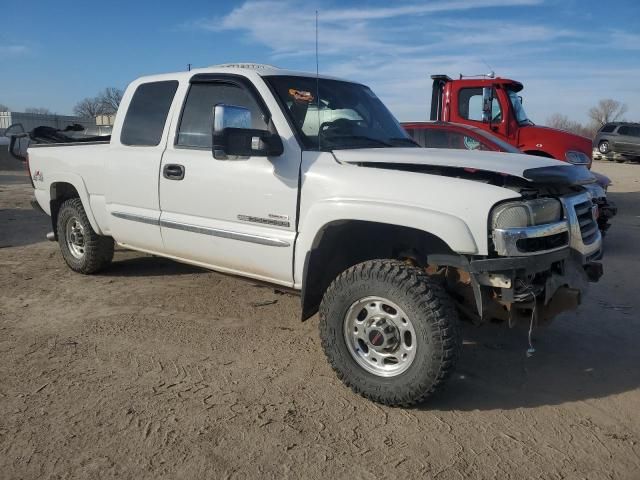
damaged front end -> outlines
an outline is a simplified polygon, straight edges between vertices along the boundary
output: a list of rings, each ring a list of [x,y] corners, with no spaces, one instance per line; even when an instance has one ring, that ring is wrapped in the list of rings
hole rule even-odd
[[[449,292],[456,298],[461,311],[476,324],[491,320],[506,321],[511,327],[523,320],[540,324],[550,320],[559,313],[577,308],[589,282],[597,282],[602,274],[602,265],[596,261],[602,257],[602,238],[596,221],[597,209],[592,203],[588,193],[582,191],[557,198],[558,207],[549,199],[538,212],[532,211],[530,224],[506,227],[498,223],[494,212],[491,233],[494,254],[486,257],[474,257],[439,255],[431,255],[428,260],[432,273],[442,276]],[[518,208],[533,210],[526,201],[520,205],[502,207],[508,221],[519,224]],[[536,215],[546,223],[536,224],[535,219]],[[562,212],[558,217],[553,208]],[[545,203],[536,198],[537,204]]]

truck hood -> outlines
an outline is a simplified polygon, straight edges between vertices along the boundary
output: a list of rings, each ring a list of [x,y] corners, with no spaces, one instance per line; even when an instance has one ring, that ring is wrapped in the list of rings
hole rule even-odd
[[[564,153],[569,150],[581,151],[591,158],[592,150],[592,141],[585,137],[563,130],[537,125],[527,125],[521,127],[519,131],[519,143],[525,145],[522,150],[533,149],[537,149],[555,154],[557,158],[564,159]]]
[[[455,170],[490,172],[501,175],[515,177],[531,182],[570,185],[581,185],[594,182],[594,178],[586,168],[574,166],[554,159],[526,155],[497,152],[456,150],[447,149],[403,148],[371,148],[371,149],[337,150],[332,153],[339,162],[364,166],[393,169],[401,169],[408,166],[422,166],[426,168],[438,168]]]

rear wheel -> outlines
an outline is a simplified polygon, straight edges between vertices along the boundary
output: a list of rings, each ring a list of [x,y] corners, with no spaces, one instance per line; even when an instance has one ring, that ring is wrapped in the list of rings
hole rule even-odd
[[[114,243],[112,238],[98,235],[92,228],[85,211],[79,198],[65,200],[58,213],[57,226],[58,241],[63,258],[69,267],[74,271],[85,274],[95,273],[109,264],[112,260],[114,252]]]
[[[610,145],[608,141],[606,140],[602,141],[601,141],[598,146],[598,150],[601,154],[605,154],[609,153],[610,149]]]
[[[339,378],[356,392],[374,401],[387,405],[406,406],[424,401],[441,387],[453,370],[460,351],[459,322],[454,304],[441,286],[426,275],[422,270],[395,260],[374,260],[359,264],[343,272],[329,287],[320,306],[320,334],[325,354]]]

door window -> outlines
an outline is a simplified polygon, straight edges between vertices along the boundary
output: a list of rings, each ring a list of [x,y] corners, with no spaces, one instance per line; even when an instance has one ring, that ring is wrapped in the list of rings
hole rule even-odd
[[[251,112],[252,128],[266,130],[268,129],[263,112],[252,95],[245,89],[235,84],[216,82],[210,83],[192,84],[189,90],[180,122],[177,138],[176,145],[191,148],[211,148],[212,144],[213,109],[218,104],[234,105],[248,108]]]
[[[459,132],[441,129],[425,130],[425,147],[430,148],[460,149],[473,150],[491,150],[486,145],[475,138],[468,135],[465,135]]]
[[[482,122],[483,116],[483,88],[464,88],[460,90],[459,97],[459,112],[460,116],[468,120]],[[493,90],[492,110],[492,123],[498,123],[502,121],[502,113],[495,89]]]
[[[138,86],[132,98],[124,121],[120,138],[122,144],[132,146],[157,146],[160,142],[169,110],[178,86],[178,81],[163,81],[159,82],[144,83]]]

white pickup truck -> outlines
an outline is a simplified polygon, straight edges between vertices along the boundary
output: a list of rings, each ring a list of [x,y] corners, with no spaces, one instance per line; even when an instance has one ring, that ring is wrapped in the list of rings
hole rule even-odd
[[[498,319],[511,326],[519,322],[531,327],[577,305],[588,280],[597,281],[601,273],[601,242],[591,198],[582,186],[594,180],[585,169],[546,159],[503,153],[419,149],[373,92],[362,84],[252,64],[235,64],[139,78],[127,87],[109,141],[24,146],[19,140],[10,144],[13,154],[26,160],[34,186],[37,203],[52,219],[53,234],[70,269],[89,275],[110,265],[115,244],[223,272],[243,276],[300,291],[303,321],[320,311],[320,334],[325,354],[341,380],[363,396],[387,405],[409,405],[426,399],[441,386],[453,370],[460,348],[459,315],[481,322]]]

